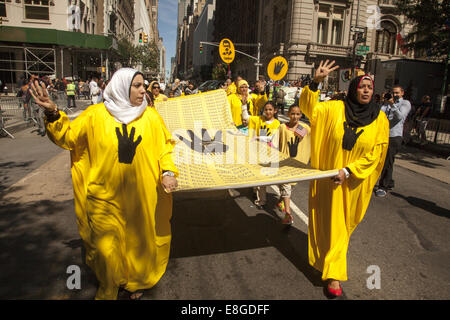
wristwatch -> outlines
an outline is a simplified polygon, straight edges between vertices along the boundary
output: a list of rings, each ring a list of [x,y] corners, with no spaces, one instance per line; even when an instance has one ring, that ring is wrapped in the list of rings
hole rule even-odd
[[[174,172],[170,171],[164,171],[162,175],[164,178],[164,176],[168,176],[175,177],[175,176]]]

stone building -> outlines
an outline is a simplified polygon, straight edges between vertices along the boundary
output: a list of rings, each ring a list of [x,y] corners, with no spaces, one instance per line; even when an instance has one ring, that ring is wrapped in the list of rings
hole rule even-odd
[[[0,0],[1,29],[0,36],[0,76],[10,89],[15,90],[17,81],[23,75],[28,76],[35,74],[42,76],[46,75],[60,78],[65,77],[79,77],[85,79],[94,75],[109,78],[112,68],[112,62],[108,60],[111,50],[117,46],[117,40],[124,38],[134,41],[134,1],[102,0]]]
[[[214,35],[217,42],[226,37],[237,43],[261,43],[261,60],[264,72],[269,60],[278,55],[284,56],[290,65],[285,81],[295,81],[303,76],[311,75],[314,66],[322,59],[333,59],[341,66],[341,70],[350,69],[359,61],[356,55],[359,46],[369,47],[359,66],[369,72],[375,70],[375,62],[405,57],[413,57],[413,52],[402,52],[397,39],[402,30],[408,33],[410,29],[402,17],[397,14],[393,0],[253,0],[246,1],[231,0],[224,2],[218,1],[216,6]],[[256,79],[256,68],[252,59],[237,56],[231,66],[233,74],[238,73],[250,80]],[[337,86],[340,75],[336,72],[328,78],[330,85]],[[354,37],[357,31],[362,31],[363,41],[355,45]],[[243,51],[253,56],[257,55],[256,49],[246,47]]]

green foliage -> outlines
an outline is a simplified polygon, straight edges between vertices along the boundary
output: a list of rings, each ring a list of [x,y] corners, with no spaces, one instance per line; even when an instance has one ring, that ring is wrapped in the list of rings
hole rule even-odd
[[[135,46],[126,39],[121,39],[118,43],[118,49],[115,53],[115,59],[121,63],[123,67],[130,67],[135,68],[138,64],[142,64],[144,72],[145,71],[157,70],[159,66],[159,51],[157,45],[154,43],[149,43],[142,45],[140,44]]]
[[[213,67],[212,72],[212,79],[215,80],[225,80],[227,76],[227,66],[222,63],[219,63]]]
[[[412,32],[407,35],[405,39],[405,46],[409,49],[413,49],[419,52],[425,52],[428,57],[440,59],[446,59],[450,46],[450,31],[446,25],[450,18],[450,1],[446,0],[397,0],[396,5],[402,15],[406,16],[408,22],[415,26]]]

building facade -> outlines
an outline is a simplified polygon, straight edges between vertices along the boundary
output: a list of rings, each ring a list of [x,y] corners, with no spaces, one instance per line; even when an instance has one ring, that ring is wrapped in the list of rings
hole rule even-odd
[[[0,4],[1,29],[0,36],[0,76],[14,92],[18,79],[22,76],[28,77],[32,74],[43,76],[84,78],[95,76],[109,78],[114,69],[109,58],[112,49],[117,48],[117,41],[124,38],[132,42],[135,38],[134,31],[134,1],[102,0],[18,0],[12,1],[2,0]]]
[[[400,34],[409,32],[411,28],[398,13],[393,0],[250,0],[246,1],[231,0],[217,2],[214,20],[214,40],[219,43],[222,38],[228,38],[235,43],[254,44],[261,43],[260,60],[263,66],[259,74],[265,74],[267,79],[266,66],[273,57],[280,55],[287,59],[289,67],[285,80],[292,82],[311,74],[314,68],[320,60],[331,59],[341,66],[340,71],[352,70],[355,65],[368,72],[375,72],[377,63],[392,59],[413,58],[415,53],[402,50],[398,40]],[[248,58],[237,53],[235,60],[231,65],[232,74],[238,74],[250,80],[256,80],[256,71],[255,60]],[[337,88],[339,84],[339,71],[329,76],[327,85]],[[243,47],[236,46],[237,50],[243,51],[255,58],[258,53],[256,47]],[[216,63],[221,61],[216,53]],[[360,32],[359,42],[355,42]]]

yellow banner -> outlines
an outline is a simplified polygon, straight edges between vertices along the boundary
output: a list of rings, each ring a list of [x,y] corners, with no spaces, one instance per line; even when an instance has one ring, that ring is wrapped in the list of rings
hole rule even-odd
[[[177,191],[204,191],[281,184],[328,177],[336,175],[338,170],[324,171],[310,169],[307,164],[288,157],[278,151],[276,147],[277,143],[273,146],[251,139],[237,130],[233,123],[230,108],[225,91],[221,89],[213,91],[170,99],[156,103],[156,108],[162,117],[176,144],[173,154],[173,159],[180,173]],[[308,134],[304,139],[310,139]]]

